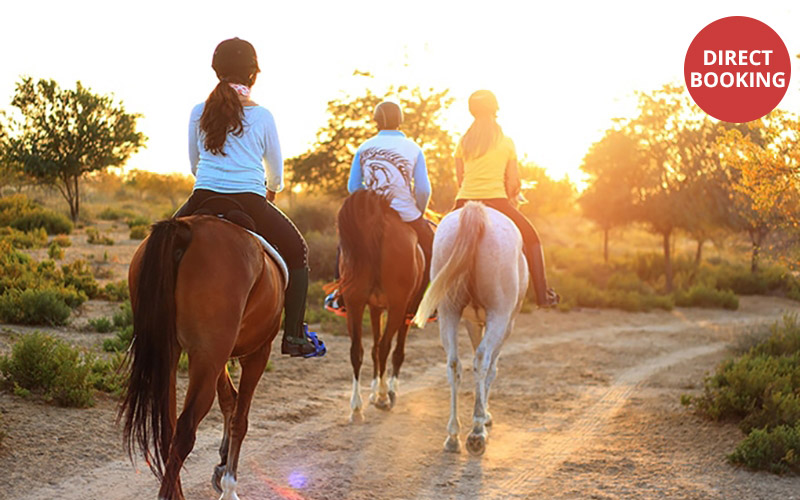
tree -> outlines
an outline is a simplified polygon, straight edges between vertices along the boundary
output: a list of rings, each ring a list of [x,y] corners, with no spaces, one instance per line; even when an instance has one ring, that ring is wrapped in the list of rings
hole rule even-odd
[[[573,183],[566,177],[557,181],[549,176],[545,168],[528,161],[524,158],[519,161],[519,167],[521,183],[521,192],[529,202],[519,207],[522,212],[529,217],[534,217],[558,213],[567,213],[573,211],[576,194],[576,189]]]
[[[748,232],[752,245],[751,268],[752,273],[758,272],[760,251],[768,236],[779,227],[797,227],[800,222],[800,155],[796,147],[800,132],[800,123],[797,118],[780,111],[774,111],[764,118],[749,123],[747,129],[732,129],[717,141],[725,162],[735,170],[736,176],[731,202],[737,213],[732,227]]]
[[[77,222],[80,205],[80,179],[89,172],[101,171],[111,166],[122,166],[132,154],[142,147],[146,138],[142,133],[136,131],[136,122],[141,115],[127,113],[121,103],[115,103],[112,97],[93,93],[77,81],[75,89],[61,89],[54,80],[40,80],[35,82],[29,77],[19,81],[11,104],[20,110],[22,122],[11,121],[12,132],[4,160],[17,164],[26,175],[40,183],[57,188],[68,203],[72,220]]]
[[[641,154],[635,141],[621,130],[612,129],[599,141],[593,144],[582,162],[581,169],[590,176],[590,184],[582,194],[578,201],[585,216],[595,222],[603,230],[604,236],[603,250],[604,262],[608,263],[608,249],[609,231],[614,228],[628,224],[633,220],[633,212],[635,197],[635,188],[638,184],[637,177],[642,160]]]
[[[346,196],[350,165],[359,145],[379,131],[371,117],[374,109],[384,98],[394,98],[404,111],[404,122],[399,129],[421,147],[425,155],[433,191],[432,208],[440,211],[449,210],[454,200],[456,188],[452,158],[454,150],[454,142],[450,134],[440,126],[441,114],[454,100],[448,96],[448,90],[437,92],[401,86],[389,89],[382,97],[367,89],[363,95],[332,100],[328,104],[328,123],[317,132],[316,142],[309,151],[287,160],[287,169],[291,171],[291,182],[303,185],[306,190],[313,193],[322,193],[338,196]]]
[[[147,171],[139,170],[134,170],[129,173],[126,184],[136,189],[143,198],[148,196],[158,198],[166,199],[174,210],[181,203],[191,194],[194,183],[194,179],[190,176],[176,173],[168,174],[159,174]]]

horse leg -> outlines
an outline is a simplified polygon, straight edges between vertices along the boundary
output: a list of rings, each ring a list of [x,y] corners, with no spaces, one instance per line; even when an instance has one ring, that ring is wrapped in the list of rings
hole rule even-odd
[[[220,463],[215,467],[212,479],[212,485],[217,493],[222,493],[221,479],[226,468],[230,439],[230,430],[231,420],[236,403],[237,397],[237,392],[232,382],[226,365],[219,377],[217,381],[217,391],[220,408],[223,414],[224,421],[223,428],[223,437],[219,449]]]
[[[500,346],[493,353],[491,357],[491,363],[488,370],[485,385],[485,405],[484,409],[485,419],[484,425],[488,427],[493,424],[492,414],[489,411],[489,399],[491,386],[496,377],[497,367],[497,362],[500,352]],[[515,320],[511,319],[504,337],[501,345],[510,334],[514,327]]]
[[[482,455],[485,451],[486,442],[488,435],[486,430],[487,414],[486,410],[488,397],[487,384],[486,382],[492,365],[508,330],[508,314],[494,314],[487,314],[487,321],[486,332],[475,354],[473,367],[474,367],[476,387],[475,404],[473,415],[473,428],[467,439],[466,445],[469,452],[474,455]]]
[[[387,361],[391,347],[391,343],[395,333],[403,326],[405,319],[405,307],[396,307],[390,306],[388,310],[386,327],[380,340],[379,357],[379,378],[377,394],[374,405],[379,409],[390,410],[393,406],[388,394],[389,388],[386,375]],[[399,304],[403,306],[406,304]]]
[[[235,408],[230,424],[230,443],[227,453],[227,461],[224,475],[221,481],[222,493],[220,500],[238,500],[239,498],[235,491],[237,483],[237,472],[241,446],[248,429],[248,417],[253,395],[257,385],[265,370],[271,350],[271,343],[265,343],[261,349],[240,359],[241,369],[241,375],[237,397],[235,401]]]
[[[183,411],[177,421],[174,435],[171,444],[165,471],[159,492],[159,499],[183,498],[180,488],[179,476],[182,465],[194,446],[197,427],[212,406],[215,396],[215,385],[226,360],[211,360],[207,358],[195,356],[189,352],[189,384],[185,398]]]
[[[362,331],[362,318],[365,306],[364,302],[358,303],[347,302],[348,307],[347,324],[351,340],[350,358],[353,371],[353,392],[351,398],[351,409],[350,422],[357,422],[363,421],[363,414],[362,412],[363,404],[360,391],[359,380],[361,367],[363,360]]]
[[[370,305],[369,307],[371,328],[373,335],[373,346],[371,351],[372,359],[373,375],[371,384],[369,401],[374,404],[377,396],[379,357],[379,353],[381,334],[381,321],[383,312],[381,308]]]
[[[410,326],[404,322],[399,329],[397,340],[392,356],[392,373],[389,382],[388,394],[390,399],[391,407],[395,405],[397,394],[399,391],[399,380],[398,380],[400,369],[404,360],[404,354],[405,344]]]
[[[468,332],[471,343],[473,349],[473,353],[475,353],[483,337],[484,331],[484,327],[471,321],[465,321],[466,328]],[[487,409],[486,413],[487,417],[486,426],[491,426],[492,422],[491,416]]]
[[[456,453],[460,452],[460,441],[459,437],[460,423],[458,416],[458,393],[461,382],[461,365],[458,355],[458,345],[457,338],[460,313],[448,309],[441,308],[439,312],[439,325],[441,341],[447,356],[447,375],[451,390],[450,415],[447,427],[448,436],[444,444],[445,451]]]

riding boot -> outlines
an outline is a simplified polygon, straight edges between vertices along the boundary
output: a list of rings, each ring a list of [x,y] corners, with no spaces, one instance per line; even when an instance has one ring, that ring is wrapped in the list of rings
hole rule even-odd
[[[545,269],[544,257],[542,248],[540,244],[533,244],[527,253],[528,261],[530,268],[530,272],[537,301],[537,305],[541,307],[551,307],[556,305],[560,302],[560,297],[553,289],[548,287]]]
[[[324,344],[316,338],[316,333],[308,332],[304,321],[309,275],[308,268],[289,269],[289,281],[285,297],[284,332],[282,342],[282,354],[288,354],[293,357],[300,356],[307,357],[320,356],[325,353]]]

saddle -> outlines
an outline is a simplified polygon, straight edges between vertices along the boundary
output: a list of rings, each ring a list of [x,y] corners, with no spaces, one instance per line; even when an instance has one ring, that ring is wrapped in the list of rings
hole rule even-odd
[[[244,210],[240,203],[232,199],[221,196],[212,196],[201,203],[201,204],[191,215],[206,215],[215,216],[227,222],[235,224],[243,228],[255,238],[261,245],[266,253],[276,264],[279,268],[284,278],[284,289],[288,285],[289,277],[288,268],[284,260],[275,247],[265,240],[264,237],[255,232],[255,221]]]

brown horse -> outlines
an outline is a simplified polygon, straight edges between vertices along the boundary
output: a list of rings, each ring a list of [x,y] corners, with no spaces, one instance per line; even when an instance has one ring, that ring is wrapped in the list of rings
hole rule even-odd
[[[131,351],[130,378],[120,414],[124,424],[124,438],[130,457],[137,447],[161,483],[159,499],[183,498],[179,475],[181,467],[194,445],[197,427],[212,406],[216,391],[224,418],[224,430],[220,451],[221,462],[215,469],[212,482],[224,499],[234,499],[240,447],[247,431],[247,419],[254,390],[265,369],[271,350],[271,344],[278,331],[284,299],[284,279],[277,265],[266,256],[258,241],[238,226],[207,215],[161,221],[155,224],[150,235],[137,249],[129,269],[129,280],[134,316],[134,335]],[[188,352],[189,382],[181,415],[177,418],[175,385],[178,360],[182,351]],[[225,363],[232,357],[240,360],[241,376],[238,392],[232,382]]]
[[[416,234],[391,207],[386,198],[370,190],[359,190],[346,199],[338,214],[338,223],[341,253],[340,270],[340,290],[347,308],[347,325],[351,340],[351,361],[354,377],[351,405],[351,421],[363,420],[359,380],[360,371],[363,358],[362,335],[362,319],[365,308],[369,307],[374,342],[372,351],[373,367],[372,393],[369,399],[380,409],[391,409],[396,401],[397,379],[404,357],[404,348],[409,326],[405,321],[408,307],[420,287],[425,266],[423,251],[418,247]],[[387,360],[395,332],[397,341],[392,357],[392,374],[387,384]],[[388,312],[385,327],[381,333],[381,318],[384,311]]]

